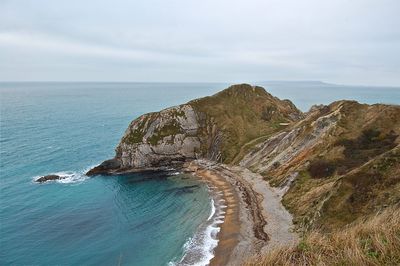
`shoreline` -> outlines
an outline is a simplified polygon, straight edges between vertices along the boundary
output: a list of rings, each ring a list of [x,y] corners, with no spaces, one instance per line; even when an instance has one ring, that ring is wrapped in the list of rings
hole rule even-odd
[[[247,169],[236,166],[229,166],[205,160],[196,160],[186,164],[184,169],[207,183],[221,193],[225,205],[223,222],[220,225],[220,229],[216,237],[218,241],[216,246],[213,251],[214,257],[210,260],[209,265],[213,266],[228,265],[241,265],[248,259],[260,253],[263,253],[274,247],[285,244],[291,243],[297,241],[297,235],[291,232],[292,224],[292,217],[280,203],[281,197],[278,189],[271,188],[258,174],[253,173]]]
[[[240,166],[231,166],[204,159],[186,161],[186,162],[177,168],[169,167],[163,167],[140,169],[103,170],[109,175],[120,175],[143,171],[156,172],[167,172],[173,169],[181,171],[192,175],[207,183],[208,187],[213,189],[209,196],[216,202],[215,194],[219,194],[224,203],[220,208],[221,221],[212,229],[218,231],[211,236],[217,245],[209,250],[212,257],[207,265],[215,266],[228,265],[243,265],[249,258],[265,253],[274,248],[299,242],[298,236],[293,230],[292,216],[280,202],[289,185],[282,187],[271,187],[267,181],[260,175]]]
[[[213,251],[214,255],[212,259],[210,260],[209,265],[227,265],[234,248],[236,247],[239,241],[238,236],[240,228],[238,199],[237,195],[230,184],[220,176],[210,170],[192,164],[187,168],[190,170],[194,170],[193,175],[204,181],[218,192],[220,192],[225,205],[223,221],[219,226],[219,231],[216,236],[217,244]]]

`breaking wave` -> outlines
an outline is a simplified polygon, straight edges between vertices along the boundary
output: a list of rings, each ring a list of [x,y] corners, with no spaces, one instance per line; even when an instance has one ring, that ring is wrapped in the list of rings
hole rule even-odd
[[[225,213],[224,209],[226,208],[224,198],[223,200],[221,192],[216,192],[214,188],[209,188],[211,198],[210,202],[211,206],[210,214],[206,222],[200,226],[195,235],[187,240],[183,247],[184,251],[184,254],[182,258],[179,262],[170,262],[168,266],[204,266],[209,264],[214,255],[214,249],[217,247],[218,241],[217,235],[220,230],[220,224],[224,222]]]

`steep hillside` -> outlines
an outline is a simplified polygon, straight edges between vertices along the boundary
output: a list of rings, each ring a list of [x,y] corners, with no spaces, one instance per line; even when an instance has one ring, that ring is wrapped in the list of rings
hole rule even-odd
[[[206,151],[213,150],[212,144],[219,146],[220,154],[217,159],[222,162],[229,163],[234,159],[240,149],[245,143],[262,136],[266,136],[278,131],[290,124],[301,119],[304,115],[288,100],[281,100],[266,92],[264,88],[256,86],[251,86],[246,84],[232,86],[212,96],[195,100],[188,103],[200,114],[203,129],[202,134],[206,136],[212,135],[215,143],[208,143],[203,147]]]
[[[306,231],[313,227],[321,227],[328,230],[345,225],[364,215],[375,212],[400,201],[400,156],[399,152],[400,132],[400,107],[385,105],[365,105],[350,101],[339,101],[326,106],[315,107],[307,114],[305,119],[272,136],[265,141],[257,145],[241,159],[240,165],[262,174],[272,184],[288,191],[283,198],[283,203],[294,215],[298,230]]]

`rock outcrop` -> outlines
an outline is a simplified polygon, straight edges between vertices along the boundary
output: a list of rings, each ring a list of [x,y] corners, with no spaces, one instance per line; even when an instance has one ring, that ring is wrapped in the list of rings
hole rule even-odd
[[[169,108],[157,113],[146,114],[133,121],[126,131],[120,143],[116,149],[117,156],[115,157],[120,161],[122,169],[131,168],[146,168],[167,166],[167,167],[176,165],[188,159],[193,159],[199,156],[200,140],[200,136],[198,135],[199,125],[197,114],[190,105],[183,105],[175,107]]]
[[[64,178],[58,175],[45,175],[47,176],[43,176],[35,180],[35,182],[41,183],[49,181],[53,181],[61,179],[62,179]]]
[[[89,170],[86,174],[86,175],[91,176],[95,175],[99,175],[103,174],[106,175],[112,173],[109,171],[121,169],[120,168],[121,166],[120,160],[116,159],[111,159],[105,161],[99,165]]]

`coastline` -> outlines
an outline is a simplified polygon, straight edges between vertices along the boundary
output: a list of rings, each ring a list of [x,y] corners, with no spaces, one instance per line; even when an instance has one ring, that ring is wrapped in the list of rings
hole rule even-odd
[[[223,222],[220,226],[219,231],[216,236],[218,243],[214,250],[214,257],[209,261],[210,265],[227,265],[234,249],[237,245],[239,241],[239,235],[240,227],[239,214],[238,197],[230,183],[229,183],[219,175],[212,171],[198,164],[191,163],[188,167],[188,171],[193,171],[193,174],[205,182],[211,187],[215,188],[216,191],[220,192],[225,205]]]
[[[224,265],[242,265],[250,258],[265,253],[274,248],[285,245],[289,245],[298,242],[298,236],[293,230],[292,216],[280,202],[289,185],[276,188],[270,186],[268,182],[260,175],[240,166],[231,166],[204,159],[199,159],[185,162],[179,169],[183,172],[188,173],[205,182],[209,188],[214,210],[217,209],[215,216],[211,215],[206,223],[208,227],[201,230],[207,231],[209,241],[213,243],[205,249],[199,252],[206,256],[201,259],[201,265],[219,266]],[[166,167],[159,168],[133,169],[120,169],[116,171],[112,169],[99,169],[109,175],[117,175],[135,172],[150,171],[170,171],[178,168]],[[189,265],[199,263],[199,254],[187,253],[177,265]]]
[[[292,217],[284,208],[280,202],[281,197],[278,190],[271,188],[266,181],[262,180],[259,175],[255,174],[248,170],[237,166],[229,166],[205,160],[195,160],[185,165],[185,170],[204,181],[210,186],[220,193],[224,201],[225,209],[225,214],[219,230],[216,236],[217,244],[213,251],[214,257],[210,260],[209,265],[241,265],[249,258],[259,253],[264,253],[273,247],[297,241],[297,235],[291,231],[292,225]]]

